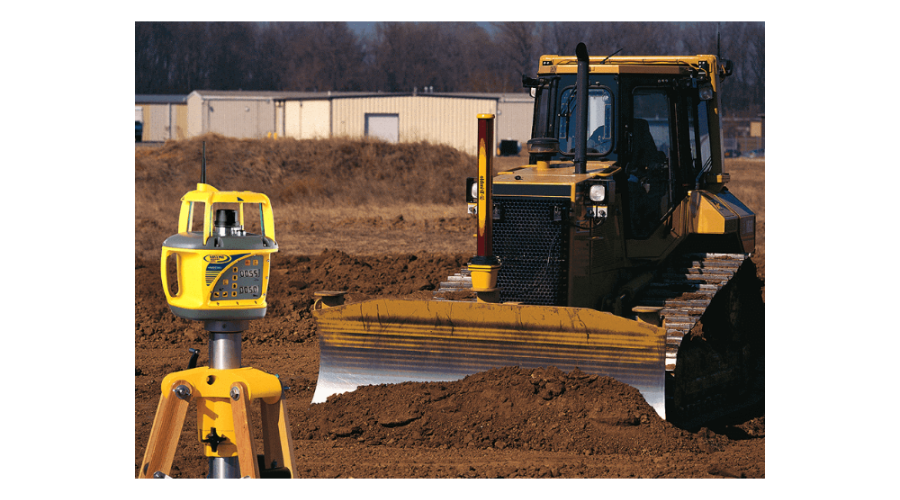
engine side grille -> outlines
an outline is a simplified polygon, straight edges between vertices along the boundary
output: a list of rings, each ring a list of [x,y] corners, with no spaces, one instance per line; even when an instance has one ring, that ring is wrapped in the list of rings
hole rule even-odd
[[[540,198],[494,197],[495,211],[499,211],[500,218],[493,221],[493,253],[503,262],[497,278],[501,302],[513,301],[537,305],[567,305],[567,277],[568,237],[567,226],[568,200]]]

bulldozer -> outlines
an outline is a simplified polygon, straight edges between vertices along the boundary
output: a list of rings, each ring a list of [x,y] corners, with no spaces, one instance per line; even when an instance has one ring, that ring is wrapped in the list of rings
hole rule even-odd
[[[407,382],[450,381],[500,366],[553,367],[611,377],[637,388],[651,407],[665,420],[692,426],[755,402],[764,349],[763,307],[752,257],[755,245],[755,215],[727,189],[720,118],[722,80],[732,73],[732,63],[713,55],[679,56],[591,56],[582,42],[573,56],[543,55],[536,75],[521,77],[534,99],[532,138],[527,142],[528,164],[496,173],[492,170],[493,115],[479,115],[478,176],[466,179],[467,210],[477,218],[476,255],[455,275],[442,282],[431,300],[376,299],[343,304],[341,292],[322,292],[313,307],[320,346],[320,369],[313,404],[363,385]]]

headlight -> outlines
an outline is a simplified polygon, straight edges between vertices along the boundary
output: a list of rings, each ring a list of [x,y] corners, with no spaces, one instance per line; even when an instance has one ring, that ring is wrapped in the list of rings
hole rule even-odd
[[[606,186],[602,184],[594,184],[589,189],[589,197],[592,202],[599,203],[605,201],[606,195]]]
[[[477,194],[478,189],[476,179],[472,177],[468,177],[466,180],[465,192],[466,202],[469,203],[477,203]]]
[[[713,90],[711,85],[707,84],[699,87],[699,99],[706,101],[713,99]]]

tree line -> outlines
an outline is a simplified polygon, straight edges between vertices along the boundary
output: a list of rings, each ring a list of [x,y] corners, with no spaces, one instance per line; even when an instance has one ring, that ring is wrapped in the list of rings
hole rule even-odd
[[[487,29],[476,23],[444,22],[377,22],[371,35],[359,35],[343,22],[264,23],[250,22],[135,22],[135,94],[187,94],[194,90],[365,91],[406,92],[428,88],[434,92],[522,92],[521,75],[535,76],[538,58],[544,54],[573,54],[577,42],[585,42],[592,55],[684,55],[718,53],[734,62],[734,74],[723,82],[723,112],[735,116],[754,116],[765,111],[765,23],[743,22],[714,23],[610,22],[550,23],[496,22]]]

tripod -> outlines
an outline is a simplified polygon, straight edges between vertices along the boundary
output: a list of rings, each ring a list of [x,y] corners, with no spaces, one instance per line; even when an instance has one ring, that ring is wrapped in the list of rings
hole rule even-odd
[[[192,368],[167,375],[162,382],[162,392],[138,478],[159,478],[168,477],[189,404],[196,400],[199,439],[205,446],[205,453],[209,460],[209,478],[224,478],[295,477],[293,447],[281,383],[277,377],[250,367],[241,367],[241,334],[248,326],[249,320],[226,321],[208,320],[205,327],[210,332],[209,355],[209,367]],[[263,455],[256,456],[249,421],[249,405],[252,400],[259,400],[263,437]]]

